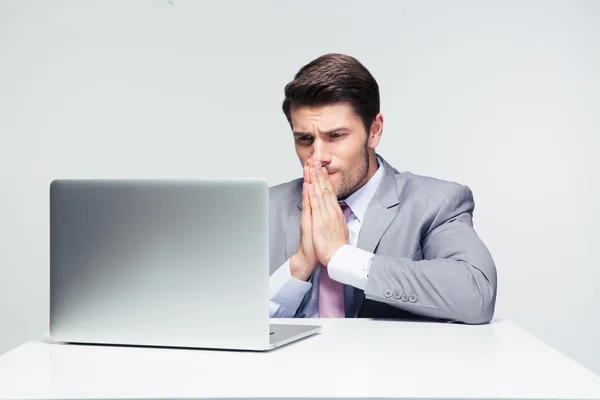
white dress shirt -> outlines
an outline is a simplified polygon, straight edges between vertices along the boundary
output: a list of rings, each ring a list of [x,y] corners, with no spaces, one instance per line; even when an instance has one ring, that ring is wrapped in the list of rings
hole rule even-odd
[[[338,282],[364,290],[369,274],[370,265],[374,254],[363,250],[356,247],[360,230],[368,206],[383,176],[383,164],[377,159],[379,167],[373,177],[362,187],[344,200],[352,212],[347,222],[349,231],[349,242],[338,249],[331,259],[327,269],[330,277]],[[307,282],[295,278],[290,274],[289,259],[270,276],[270,318],[289,318],[293,317],[304,297],[310,290],[312,286],[311,279]],[[307,310],[307,317],[318,317],[318,307],[312,307],[315,309]]]

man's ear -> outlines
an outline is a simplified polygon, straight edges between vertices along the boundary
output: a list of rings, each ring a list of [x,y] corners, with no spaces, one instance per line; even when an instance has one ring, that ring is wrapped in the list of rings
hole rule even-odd
[[[369,148],[375,148],[378,144],[381,138],[383,131],[383,125],[384,121],[383,116],[380,112],[375,118],[372,124],[371,123],[371,128],[369,134]]]

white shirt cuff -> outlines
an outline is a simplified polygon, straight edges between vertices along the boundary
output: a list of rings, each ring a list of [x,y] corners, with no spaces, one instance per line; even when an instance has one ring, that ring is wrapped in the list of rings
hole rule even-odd
[[[328,273],[331,278],[339,282],[364,290],[368,279],[371,262],[374,254],[350,245],[346,244],[337,250],[331,259],[328,265]]]
[[[295,278],[291,275],[289,263],[289,258],[285,263],[274,272],[270,277],[270,318],[290,318],[294,316],[299,306],[307,292],[311,289],[313,283],[303,281]]]

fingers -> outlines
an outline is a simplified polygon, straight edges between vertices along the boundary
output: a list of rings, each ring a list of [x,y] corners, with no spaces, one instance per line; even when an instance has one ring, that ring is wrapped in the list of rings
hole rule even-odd
[[[333,207],[333,212],[337,213],[338,215],[343,216],[343,213],[340,206],[338,202],[337,195],[332,183],[331,180],[328,175],[325,175],[325,178],[326,186],[328,189],[329,194],[330,198],[330,201]]]
[[[310,203],[312,211],[312,217],[313,227],[323,226],[322,224],[328,217],[327,211],[322,203],[322,199],[320,197],[317,193],[315,188],[315,184],[311,184],[309,187],[309,193]]]
[[[301,227],[303,231],[310,230],[312,216],[312,212],[311,207],[309,196],[309,184],[304,183],[302,193],[302,206],[301,223]]]
[[[311,169],[311,175],[312,185],[315,197],[315,214],[319,210],[324,220],[328,220],[330,216],[327,206],[325,202],[325,195],[321,186],[320,175],[321,175],[320,168],[320,163],[316,161],[314,168]]]
[[[311,182],[311,177],[310,172],[311,166],[309,165],[305,165],[303,168],[304,175],[303,180],[304,178],[304,183],[310,184]]]
[[[324,204],[327,210],[329,216],[333,216],[337,214],[336,205],[338,209],[340,207],[337,203],[337,197],[334,199],[332,199],[332,187],[327,184],[329,181],[327,170],[324,167],[317,170],[317,175],[321,191],[323,192],[323,196]]]
[[[326,168],[322,167],[319,161],[314,162],[314,167],[316,170],[316,175],[312,175],[311,179],[316,185],[316,193],[318,198],[322,198],[322,204],[324,205],[326,213],[323,213],[325,217],[342,216],[343,213],[337,199],[337,195],[329,176]]]
[[[310,214],[314,217],[318,215],[320,216],[319,207],[317,198],[313,184],[309,184],[308,187],[309,200],[310,208],[315,210],[315,213]]]
[[[303,177],[302,200],[302,221],[305,222],[310,221],[311,215],[311,209],[309,195],[309,186],[311,181],[310,176],[310,166],[308,164],[303,167],[304,176]]]

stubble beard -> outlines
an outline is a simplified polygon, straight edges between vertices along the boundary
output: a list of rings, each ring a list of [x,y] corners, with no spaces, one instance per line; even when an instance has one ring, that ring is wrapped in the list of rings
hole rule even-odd
[[[363,148],[363,154],[360,158],[359,164],[353,169],[349,171],[340,172],[341,176],[341,184],[337,191],[337,196],[338,200],[342,200],[346,198],[354,192],[357,185],[362,182],[364,178],[368,175],[370,160],[370,156],[368,150],[368,140]]]

